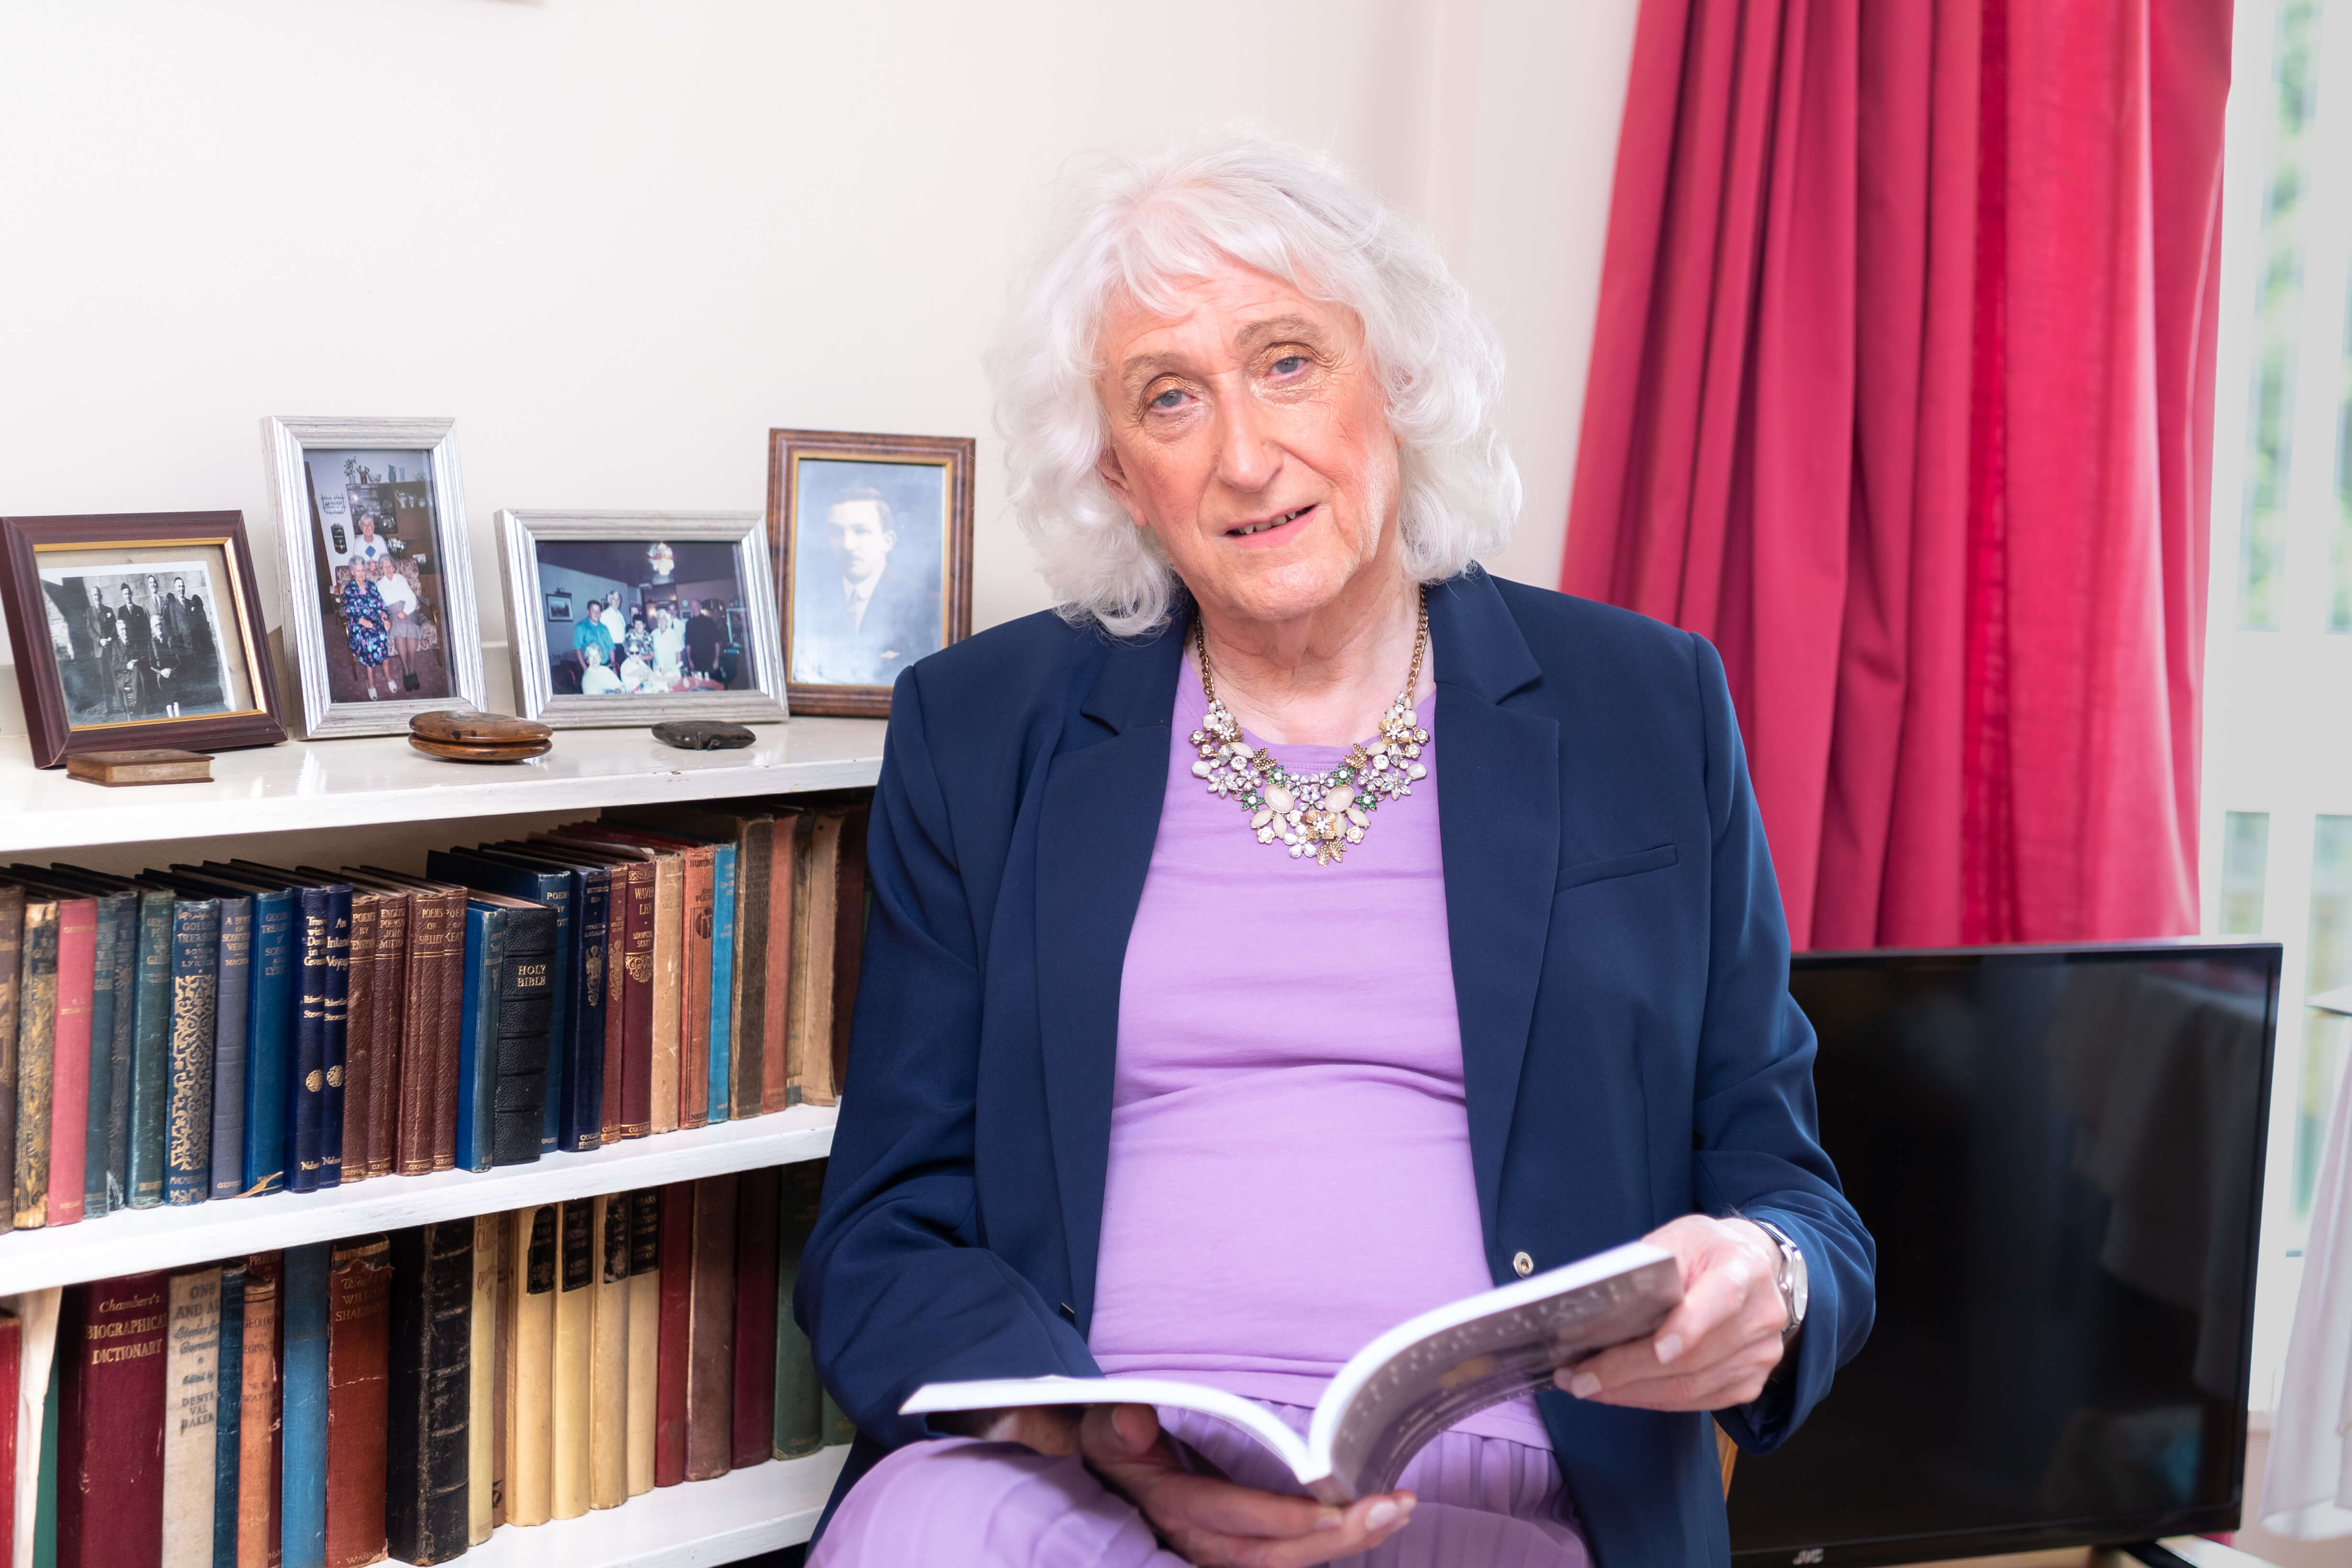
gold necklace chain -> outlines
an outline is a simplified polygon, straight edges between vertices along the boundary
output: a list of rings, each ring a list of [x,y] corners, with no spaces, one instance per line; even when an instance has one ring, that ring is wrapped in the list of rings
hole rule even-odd
[[[1207,708],[1202,726],[1188,737],[1199,755],[1192,768],[1213,795],[1234,800],[1249,816],[1250,826],[1260,843],[1284,845],[1292,859],[1325,866],[1341,863],[1347,847],[1361,843],[1373,814],[1383,803],[1411,795],[1412,783],[1427,776],[1420,757],[1430,737],[1414,710],[1413,700],[1429,641],[1426,588],[1420,590],[1417,632],[1407,683],[1381,718],[1380,739],[1355,746],[1330,769],[1304,774],[1293,771],[1264,747],[1253,749],[1243,740],[1241,727],[1215,693],[1201,617],[1194,617],[1195,651]]]

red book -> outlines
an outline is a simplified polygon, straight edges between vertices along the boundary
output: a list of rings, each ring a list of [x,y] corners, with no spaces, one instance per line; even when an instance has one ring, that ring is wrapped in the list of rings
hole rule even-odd
[[[689,1480],[711,1479],[728,1473],[734,1440],[731,1408],[735,1370],[736,1246],[739,1176],[731,1172],[695,1182],[694,1245],[688,1357],[686,1474]]]
[[[163,1433],[166,1396],[166,1275],[153,1272],[73,1287],[64,1294],[57,1349],[60,1360],[57,1568],[158,1568],[163,1552]]]
[[[380,1233],[334,1244],[328,1278],[329,1319],[325,1521],[326,1568],[361,1568],[385,1556],[386,1453],[389,1425],[389,1304],[393,1275],[387,1238]]]
[[[16,1315],[0,1311],[0,1478],[5,1484],[0,1486],[0,1564],[10,1564],[15,1562],[13,1523],[16,1470],[16,1438],[21,1364],[21,1325]]]
[[[58,945],[52,1087],[50,1166],[46,1222],[49,1227],[73,1223],[83,1218],[86,1163],[91,1023],[96,952],[96,900],[88,898],[62,899],[58,904]]]
[[[695,1223],[694,1183],[673,1183],[662,1188],[660,1279],[656,1370],[655,1481],[656,1487],[673,1486],[686,1479],[687,1393]]]
[[[781,1173],[773,1168],[743,1173],[739,1182],[736,1228],[731,1466],[738,1469],[763,1462],[773,1456],[779,1214]]]

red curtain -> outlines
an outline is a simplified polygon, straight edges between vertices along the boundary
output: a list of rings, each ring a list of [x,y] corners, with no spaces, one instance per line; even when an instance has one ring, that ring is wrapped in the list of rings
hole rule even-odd
[[[2196,929],[2196,805],[2221,167],[2231,0],[1643,0],[1622,135],[1561,586],[1700,631],[1723,651],[1797,945],[1827,947],[2118,938]]]

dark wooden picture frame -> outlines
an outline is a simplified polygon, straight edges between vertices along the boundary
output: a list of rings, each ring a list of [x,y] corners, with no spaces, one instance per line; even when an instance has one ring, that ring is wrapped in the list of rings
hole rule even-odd
[[[211,751],[278,744],[287,738],[254,573],[251,550],[242,512],[217,511],[0,517],[0,602],[5,605],[33,760],[41,768],[57,767],[68,754],[165,746]],[[49,606],[41,585],[39,556],[44,550],[152,549],[164,545],[222,550],[226,582],[215,588],[217,602],[207,610],[219,647],[236,647],[245,660],[252,706],[186,717],[138,717],[75,726],[49,627]],[[125,576],[137,575],[138,562],[120,568]]]
[[[884,717],[890,710],[890,682],[908,663],[970,635],[974,439],[775,429],[770,431],[768,532],[776,585],[792,714]],[[801,517],[803,484],[840,496],[842,481],[862,478],[850,465],[872,465],[871,480],[827,509],[865,502],[866,537],[887,538],[869,581],[887,583],[891,556],[907,547],[915,582],[903,590],[869,586],[856,621],[844,625],[821,618],[847,598],[854,573],[829,559],[812,559],[803,528],[825,524]],[[938,468],[940,505],[936,635],[881,636],[886,625],[913,626],[907,608],[932,592],[929,529],[918,536],[910,507],[890,506],[889,491],[925,493],[929,481],[908,470]],[[828,663],[845,678],[815,679]]]

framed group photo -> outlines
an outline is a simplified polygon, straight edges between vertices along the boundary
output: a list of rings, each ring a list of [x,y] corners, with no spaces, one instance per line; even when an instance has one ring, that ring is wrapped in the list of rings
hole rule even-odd
[[[522,715],[561,727],[638,727],[677,718],[757,722],[786,718],[785,683],[761,517],[757,514],[501,511],[498,517],[517,698]]]
[[[285,740],[242,514],[226,512],[0,518],[0,582],[35,765],[54,768],[70,753],[157,747],[221,750]]]
[[[769,532],[781,604],[790,698],[794,713],[873,716],[887,715],[892,683],[909,664],[970,633],[973,439],[781,430],[770,432]]]
[[[404,733],[417,713],[484,706],[479,634],[453,422],[446,419],[270,418],[263,425],[279,528],[289,607],[286,633],[301,685],[305,733],[311,737]]]

